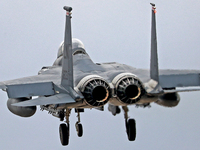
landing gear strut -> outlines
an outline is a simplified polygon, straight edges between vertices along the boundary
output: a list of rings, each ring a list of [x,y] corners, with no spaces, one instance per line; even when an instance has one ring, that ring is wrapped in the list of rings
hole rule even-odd
[[[66,111],[63,116],[61,114],[60,119],[62,122],[64,119],[64,115],[66,119],[66,124],[64,123],[60,124],[59,128],[60,140],[62,145],[65,146],[69,144],[69,136],[70,134],[69,129],[70,125],[69,122],[69,118],[71,111],[71,109],[66,109]],[[75,125],[77,133],[78,136],[81,137],[82,137],[83,133],[83,128],[81,123],[80,122],[80,113],[81,111],[77,110],[76,109],[78,120]],[[83,112],[83,109],[82,111]]]
[[[78,136],[81,137],[82,137],[83,133],[83,128],[81,123],[80,122],[80,113],[81,112],[77,111],[78,115],[77,114],[78,120],[75,125],[77,133]]]
[[[82,137],[83,133],[83,129],[82,124],[78,123],[75,124],[76,128],[77,134],[79,137]]]
[[[60,140],[62,145],[65,146],[69,144],[69,134],[70,136],[69,131],[69,118],[71,111],[71,109],[66,109],[65,115],[66,119],[66,123],[68,124],[63,124],[65,123],[60,124],[59,128]],[[63,120],[64,119],[63,115],[62,118],[59,119]]]
[[[135,141],[136,137],[136,124],[135,119],[128,119],[128,111],[129,111],[127,106],[123,106],[122,109],[123,107],[124,113],[125,122],[126,130],[129,142],[130,141]]]

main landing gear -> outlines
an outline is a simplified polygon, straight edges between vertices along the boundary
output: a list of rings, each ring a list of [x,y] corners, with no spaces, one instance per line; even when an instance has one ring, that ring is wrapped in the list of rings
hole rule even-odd
[[[78,120],[75,125],[78,137],[82,137],[83,133],[83,128],[81,123],[80,122],[80,115],[79,111],[77,111],[78,115],[77,114]]]
[[[128,138],[129,141],[135,141],[136,137],[136,124],[135,119],[128,119],[128,111],[129,111],[127,106],[124,106],[122,107],[124,111],[125,125]]]
[[[69,118],[71,111],[71,109],[67,109],[65,114],[66,120],[66,122],[67,124],[64,123],[60,124],[59,128],[60,140],[62,145],[65,146],[69,144],[69,134],[70,136],[69,127],[70,127],[69,122]],[[83,128],[81,123],[80,122],[80,114],[79,110],[76,110],[77,114],[78,120],[75,125],[78,137],[82,137],[83,133]]]
[[[64,146],[69,144],[69,126],[65,125],[67,124],[61,123],[63,124],[60,124],[59,128],[60,140],[62,145]]]

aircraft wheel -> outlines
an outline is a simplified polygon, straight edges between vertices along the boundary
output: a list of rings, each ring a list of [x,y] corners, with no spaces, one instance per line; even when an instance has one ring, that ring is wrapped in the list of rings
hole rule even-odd
[[[60,124],[59,128],[60,140],[62,145],[65,146],[69,144],[69,129],[66,124],[62,123],[64,124]]]
[[[76,124],[77,135],[80,137],[82,137],[83,133],[83,129],[82,124],[78,123],[79,124]]]
[[[127,123],[126,124],[127,135],[130,142],[131,141],[135,141],[136,137],[136,123],[134,119],[129,119]]]
[[[121,111],[119,107],[117,105],[116,107],[116,114],[119,114]]]

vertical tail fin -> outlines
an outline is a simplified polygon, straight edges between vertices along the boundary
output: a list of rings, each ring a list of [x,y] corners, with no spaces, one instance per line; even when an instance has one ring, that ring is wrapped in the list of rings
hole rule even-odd
[[[151,49],[150,72],[150,76],[151,80],[146,84],[147,90],[147,92],[151,94],[155,94],[162,93],[163,91],[162,87],[159,84],[159,75],[158,62],[157,45],[156,28],[156,20],[155,16],[156,10],[155,4],[151,3],[150,3],[152,6],[152,17],[151,34]]]
[[[62,64],[62,69],[61,84],[64,88],[68,89],[70,86],[73,90],[74,88],[73,69],[73,65],[72,48],[72,43],[71,26],[71,14],[72,8],[70,7],[65,6],[63,9],[66,10],[66,22],[65,27],[64,44],[64,48]]]
[[[156,20],[155,16],[156,10],[155,4],[151,3],[150,3],[152,6],[152,18],[151,33],[151,53],[150,68],[150,75],[151,79],[152,79],[158,82],[159,84],[159,77],[158,62],[157,46],[156,28]]]
[[[74,83],[73,68],[73,64],[72,47],[72,42],[71,25],[71,14],[72,8],[70,7],[64,6],[64,8],[62,9],[66,10],[66,23],[65,27],[64,44],[64,49],[63,54],[62,67],[61,84],[67,91],[68,89],[69,94],[72,98],[76,100],[77,99],[82,99],[83,97],[82,95],[78,94],[74,91]]]

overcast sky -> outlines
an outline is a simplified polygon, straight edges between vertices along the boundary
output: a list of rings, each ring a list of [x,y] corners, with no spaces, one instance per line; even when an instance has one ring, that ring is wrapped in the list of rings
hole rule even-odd
[[[62,8],[66,5],[73,7],[72,16],[72,33],[73,37],[78,38],[84,43],[86,50],[94,62],[117,62],[126,64],[140,68],[149,68],[150,59],[150,33],[151,9],[150,2],[156,3],[157,9],[157,28],[159,63],[159,67],[163,69],[200,69],[200,2],[196,0],[175,0],[171,1],[157,0],[152,1],[144,0],[137,1],[131,0],[87,0],[83,1],[77,0],[28,0],[30,1],[20,0],[14,1],[10,0],[2,1],[0,3],[0,81],[8,80],[22,77],[34,75],[44,66],[51,66],[56,58],[58,48],[64,36],[65,12]],[[58,129],[60,123],[59,119],[51,116],[45,111],[43,112],[38,109],[35,115],[29,118],[22,118],[10,113],[6,106],[7,98],[7,94],[0,90],[0,149],[18,150],[25,149],[33,150],[38,149],[93,149],[98,150],[123,149],[146,150],[152,149],[173,150],[199,149],[200,145],[200,92],[180,93],[181,100],[178,106],[174,108],[165,108],[152,103],[152,108],[136,108],[133,106],[129,107],[130,111],[129,116],[136,119],[137,127],[137,137],[135,142],[128,142],[124,122],[123,113],[113,117],[107,110],[107,104],[104,112],[93,110],[87,110],[81,115],[81,119],[84,129],[83,138],[77,137],[74,124],[77,120],[76,115],[73,110],[70,118],[71,124],[70,143],[68,147],[62,147],[60,143]]]

